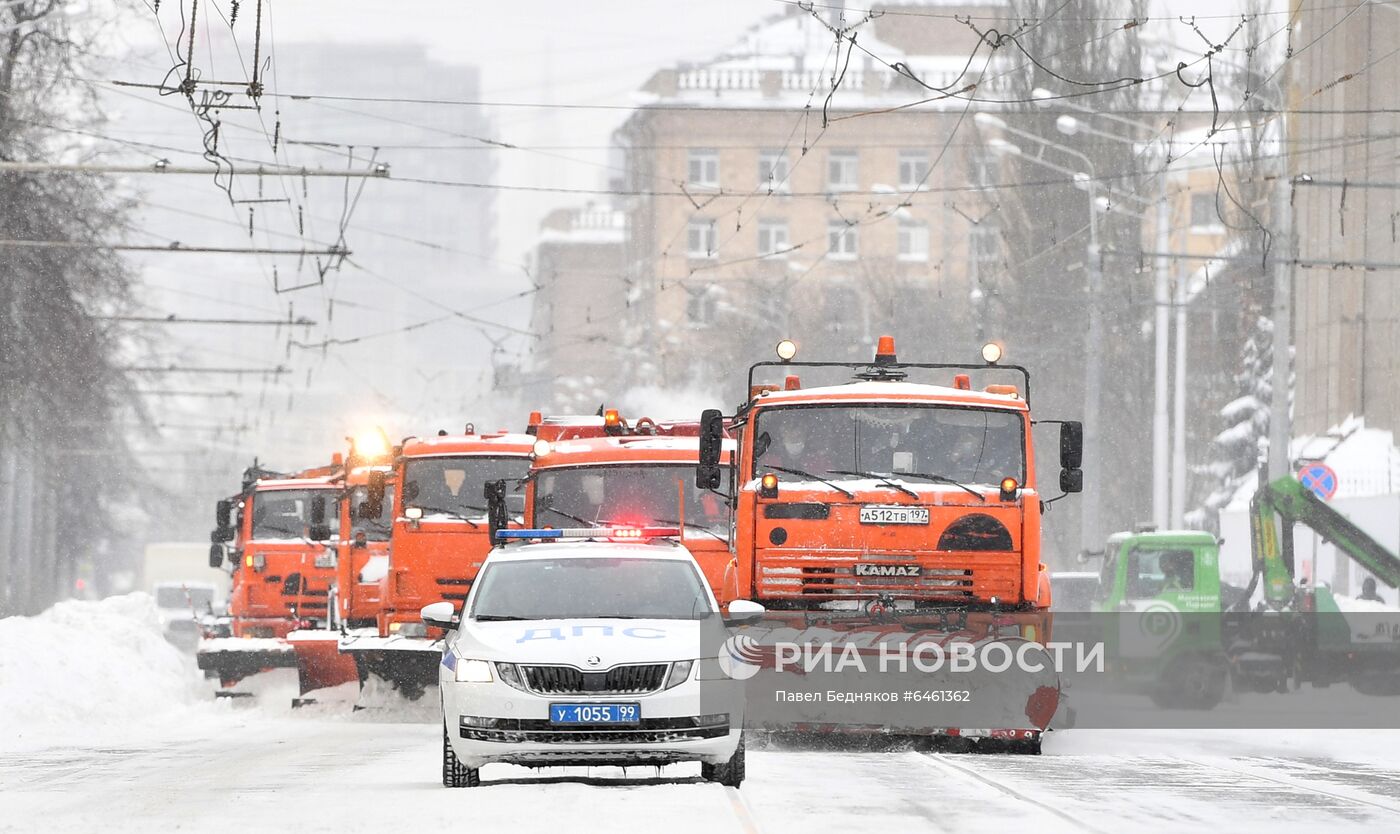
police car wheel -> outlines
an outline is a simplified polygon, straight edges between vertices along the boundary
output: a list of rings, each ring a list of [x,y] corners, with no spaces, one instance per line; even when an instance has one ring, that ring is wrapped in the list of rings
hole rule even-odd
[[[726,786],[739,788],[745,777],[745,746],[742,737],[733,755],[727,762],[720,764],[714,764],[702,763],[701,768],[702,777],[707,781],[716,782]]]
[[[473,787],[479,786],[479,769],[467,767],[461,764],[451,746],[446,726],[444,726],[443,737],[443,748],[442,781],[444,786],[452,788]]]

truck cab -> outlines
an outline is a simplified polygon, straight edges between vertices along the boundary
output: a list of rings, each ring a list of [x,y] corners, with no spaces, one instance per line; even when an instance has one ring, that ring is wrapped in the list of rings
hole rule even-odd
[[[874,361],[866,364],[781,362],[759,363],[750,369],[750,398],[731,420],[738,447],[729,473],[735,498],[734,550],[739,593],[774,609],[831,608],[893,603],[902,609],[957,607],[1044,610],[1050,606],[1050,579],[1040,557],[1041,511],[1047,502],[1040,489],[1027,399],[1030,374],[1017,367],[905,364],[897,361],[892,338],[882,337]],[[1078,491],[1079,427],[1071,423],[1062,434],[1062,489]],[[804,388],[796,372],[813,368],[855,371],[851,382]],[[971,384],[973,371],[1013,371],[1022,374],[1023,385],[989,384],[977,391]],[[714,483],[718,471],[713,454],[703,456],[696,483]],[[787,373],[782,385],[755,384],[755,371]],[[702,445],[710,427],[723,418],[716,410],[702,417]],[[914,373],[933,378],[932,382],[911,382]]]
[[[1106,544],[1095,610],[1109,612],[1140,611],[1153,607],[1168,607],[1184,613],[1219,612],[1228,606],[1223,603],[1219,566],[1219,547],[1214,535],[1199,531],[1184,530],[1180,531],[1150,531],[1114,534]]]
[[[526,528],[613,526],[655,527],[672,526],[681,528],[680,540],[700,565],[716,598],[726,604],[736,589],[726,589],[725,580],[734,581],[733,558],[729,547],[730,517],[725,488],[716,492],[695,489],[693,475],[698,458],[699,440],[694,436],[641,435],[600,437],[539,443],[526,492]],[[727,464],[734,443],[726,441],[723,462]]]

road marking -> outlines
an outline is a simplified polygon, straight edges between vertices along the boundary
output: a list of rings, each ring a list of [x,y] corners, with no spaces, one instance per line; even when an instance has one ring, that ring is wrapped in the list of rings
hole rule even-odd
[[[1050,813],[1068,823],[1078,830],[1098,832],[1098,834],[1111,834],[1107,830],[1091,825],[1072,815],[1045,802],[1023,793],[1008,785],[981,773],[965,765],[952,763],[951,756],[934,753],[920,755],[920,760],[937,769],[968,777],[996,790],[1004,795],[1035,806]]]
[[[754,820],[751,812],[740,790],[733,787],[726,787],[732,808],[738,821],[746,834],[759,834],[759,830]]]

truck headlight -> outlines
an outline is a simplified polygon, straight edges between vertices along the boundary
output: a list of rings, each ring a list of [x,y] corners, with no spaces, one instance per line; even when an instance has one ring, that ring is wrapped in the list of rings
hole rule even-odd
[[[664,689],[669,689],[684,683],[689,677],[694,661],[690,660],[672,662],[670,673],[665,684]]]
[[[494,679],[488,661],[472,659],[458,659],[455,668],[455,678],[456,682],[479,683],[491,683]]]

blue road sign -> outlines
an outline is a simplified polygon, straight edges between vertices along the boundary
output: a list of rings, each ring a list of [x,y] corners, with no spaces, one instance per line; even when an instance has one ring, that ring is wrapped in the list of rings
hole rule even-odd
[[[1329,501],[1337,492],[1339,481],[1336,473],[1327,463],[1315,462],[1307,465],[1300,469],[1297,476],[1300,483],[1322,501]]]

